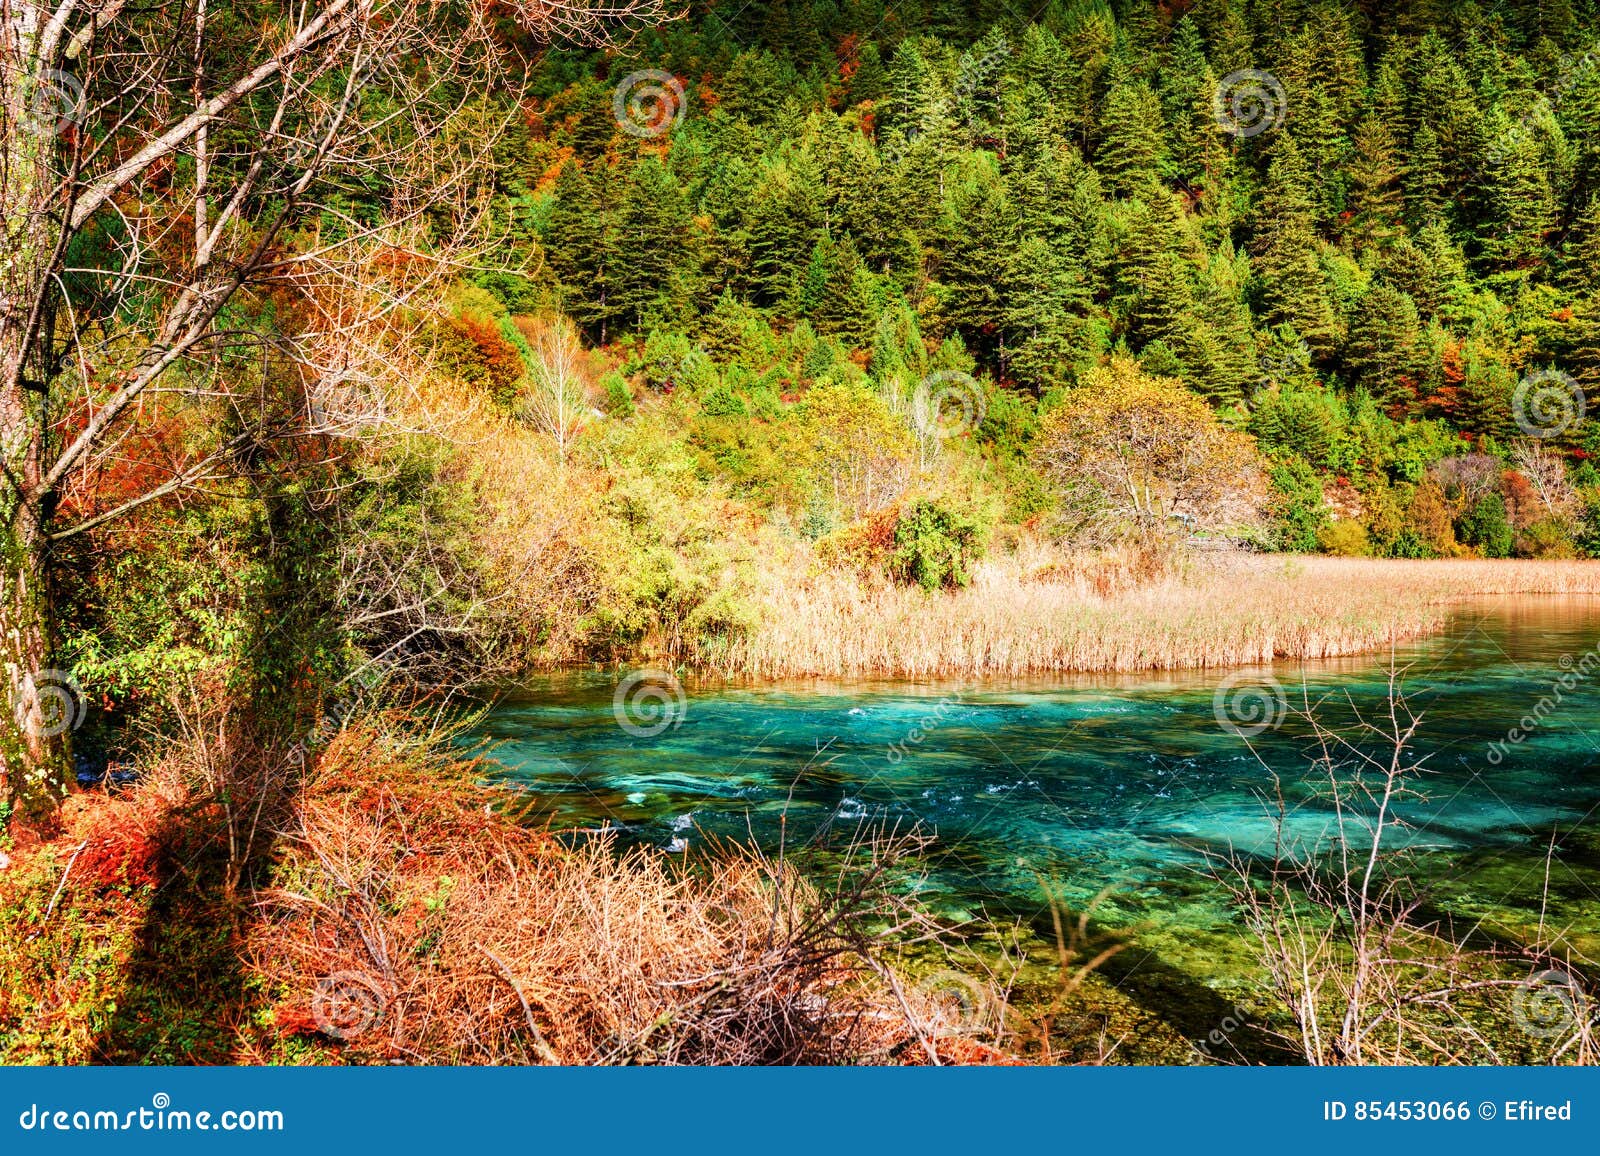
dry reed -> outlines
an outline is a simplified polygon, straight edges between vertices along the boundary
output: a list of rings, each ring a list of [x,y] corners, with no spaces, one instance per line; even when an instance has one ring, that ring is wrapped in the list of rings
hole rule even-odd
[[[1279,659],[1322,659],[1374,651],[1437,631],[1449,621],[1454,604],[1479,595],[1600,594],[1600,565],[1589,561],[1383,560],[1241,555],[1195,555],[1145,580],[1136,561],[1114,560],[1110,568],[1045,560],[1041,552],[1025,553],[979,565],[972,586],[957,592],[932,594],[829,571],[776,577],[767,588],[761,625],[732,649],[725,664],[733,672],[769,677],[882,674],[900,677],[1014,675],[1036,672],[1120,672],[1247,665]]]

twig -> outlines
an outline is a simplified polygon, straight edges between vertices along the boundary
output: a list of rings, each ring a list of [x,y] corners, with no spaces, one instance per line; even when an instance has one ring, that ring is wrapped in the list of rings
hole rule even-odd
[[[501,976],[514,991],[523,1009],[528,1027],[533,1037],[536,1050],[547,1065],[562,1066],[562,1062],[548,1043],[537,1025],[533,1012],[517,981],[504,963],[480,943],[474,945],[496,966]]]

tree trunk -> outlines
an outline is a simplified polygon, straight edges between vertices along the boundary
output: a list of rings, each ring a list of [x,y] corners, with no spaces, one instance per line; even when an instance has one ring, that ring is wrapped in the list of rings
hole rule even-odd
[[[54,641],[47,574],[37,509],[13,512],[10,525],[0,532],[0,675],[7,693],[7,710],[0,712],[0,811],[30,827],[46,824],[66,789],[70,767],[69,733],[83,719],[84,707],[80,688],[71,675],[50,667]]]
[[[23,3],[0,28],[0,61],[7,71],[0,89],[6,130],[0,145],[0,224],[6,259],[0,269],[0,698],[0,823],[20,818],[29,828],[47,825],[66,788],[71,765],[68,735],[82,719],[84,703],[76,680],[52,666],[55,639],[50,591],[48,526],[55,501],[43,485],[42,466],[50,420],[48,367],[38,355],[41,337],[48,344],[51,323],[45,310],[54,258],[50,190],[56,187],[55,142],[59,130],[57,100],[61,74],[50,72],[34,50],[50,9]]]

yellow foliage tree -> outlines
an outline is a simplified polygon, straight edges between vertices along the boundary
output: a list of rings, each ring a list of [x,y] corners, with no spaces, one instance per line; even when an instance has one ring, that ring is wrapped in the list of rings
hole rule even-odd
[[[1264,494],[1263,468],[1252,437],[1223,427],[1204,399],[1188,390],[1179,379],[1149,376],[1132,359],[1120,358],[1091,372],[1044,423],[1036,452],[1037,463],[1062,491],[1062,513],[1068,529],[1075,536],[1101,541],[1128,536],[1149,536],[1202,528],[1235,528],[1258,523]]]

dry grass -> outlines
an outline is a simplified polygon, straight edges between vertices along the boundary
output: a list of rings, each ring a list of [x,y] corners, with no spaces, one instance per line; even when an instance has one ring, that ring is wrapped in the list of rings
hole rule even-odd
[[[263,923],[250,934],[252,958],[280,999],[274,1015],[281,1031],[347,1038],[347,1059],[451,1063],[670,1063],[723,1064],[845,1062],[887,1058],[920,1038],[900,983],[874,956],[881,944],[920,930],[922,921],[885,886],[902,846],[873,844],[825,883],[753,853],[728,848],[691,872],[656,852],[619,853],[607,838],[570,848],[494,814],[488,793],[450,783],[391,730],[359,727],[341,734],[323,755],[297,802],[276,888],[262,898]]]
[[[1479,595],[1600,594],[1600,564],[1588,561],[1388,560],[1197,554],[1168,568],[1135,556],[1117,556],[1092,566],[1026,547],[1016,555],[979,565],[973,584],[960,592],[930,595],[913,588],[864,584],[853,576],[830,572],[777,576],[768,586],[762,624],[728,657],[730,670],[761,676],[855,675],[930,676],[1014,675],[1035,672],[1119,672],[1246,665],[1279,659],[1320,659],[1374,651],[1439,630],[1451,616],[1452,604]]]
[[[1007,995],[977,976],[964,985],[996,1021],[977,1025],[950,1003],[948,985],[920,983],[901,972],[901,950],[938,937],[905,886],[922,843],[914,837],[865,837],[812,870],[733,846],[692,861],[595,837],[571,846],[502,812],[505,793],[474,783],[477,765],[451,758],[438,732],[386,713],[349,725],[321,749],[302,777],[283,780],[265,808],[246,884],[234,898],[228,817],[185,742],[173,744],[130,789],[76,793],[65,807],[60,837],[17,852],[0,877],[0,1059],[9,1062],[604,1064],[1001,1063]]]

